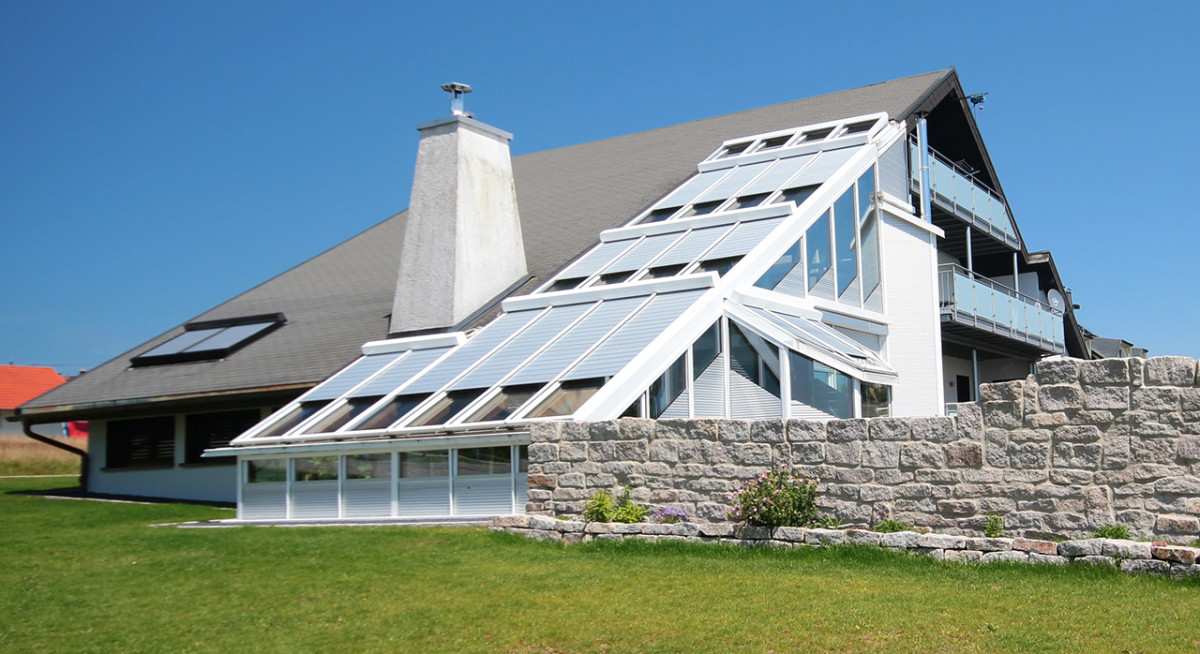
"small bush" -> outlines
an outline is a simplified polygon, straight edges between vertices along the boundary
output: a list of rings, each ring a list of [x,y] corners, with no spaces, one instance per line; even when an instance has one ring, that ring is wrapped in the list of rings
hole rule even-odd
[[[877,524],[873,530],[879,533],[893,533],[911,530],[913,526],[898,520],[888,519]]]
[[[984,529],[984,533],[987,538],[997,538],[1002,536],[1004,532],[1003,527],[1003,520],[1001,516],[996,514],[988,514]]]
[[[689,518],[684,510],[674,507],[663,507],[654,513],[651,517],[659,523],[673,524],[683,522],[687,522]]]
[[[815,501],[816,497],[818,480],[806,478],[786,470],[770,470],[762,473],[757,477],[745,483],[741,489],[728,497],[733,507],[728,511],[731,518],[743,520],[750,525],[771,527],[786,526],[808,526],[818,521],[818,513]]]
[[[1129,540],[1131,536],[1129,529],[1125,525],[1114,524],[1110,525],[1105,525],[1096,529],[1093,534],[1093,538],[1101,538]]]
[[[618,497],[614,498],[612,494],[605,490],[598,491],[585,503],[584,518],[589,521],[604,522],[638,523],[644,521],[647,513],[647,508],[632,502],[630,497],[631,491],[627,485]]]

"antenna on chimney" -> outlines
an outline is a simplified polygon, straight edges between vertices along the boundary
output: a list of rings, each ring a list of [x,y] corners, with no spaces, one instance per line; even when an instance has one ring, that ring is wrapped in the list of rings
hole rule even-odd
[[[442,84],[441,88],[445,91],[451,94],[451,111],[453,115],[472,117],[472,115],[464,110],[463,101],[463,96],[473,90],[469,85],[455,82]]]

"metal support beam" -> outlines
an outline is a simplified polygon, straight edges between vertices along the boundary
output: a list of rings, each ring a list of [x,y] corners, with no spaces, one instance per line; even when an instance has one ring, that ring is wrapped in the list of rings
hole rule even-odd
[[[972,401],[979,401],[979,372],[978,351],[972,347]]]
[[[930,171],[930,157],[926,118],[922,115],[917,121],[918,152],[920,169],[921,210],[923,221],[932,222]]]
[[[973,262],[972,227],[968,224],[965,231],[967,263],[966,267],[973,277],[974,273]]]

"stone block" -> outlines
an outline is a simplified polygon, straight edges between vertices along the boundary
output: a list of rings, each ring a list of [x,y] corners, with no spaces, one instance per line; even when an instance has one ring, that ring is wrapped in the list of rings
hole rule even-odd
[[[1189,357],[1177,356],[1162,356],[1146,359],[1144,369],[1145,373],[1144,382],[1146,386],[1190,386],[1194,384],[1197,374],[1197,362]]]
[[[674,463],[679,461],[678,441],[672,440],[656,440],[649,443],[649,459],[652,461]]]
[[[1016,381],[987,383],[980,384],[979,389],[979,397],[983,402],[996,401],[1022,402],[1024,391],[1025,381],[1021,380]]]
[[[990,469],[965,469],[961,471],[963,483],[998,483],[1002,482],[1004,478],[1004,474],[1002,470]]]
[[[844,542],[850,544],[876,546],[880,544],[883,534],[863,529],[847,529],[844,533]]]
[[[976,550],[945,550],[943,553],[943,560],[962,563],[976,563],[980,561],[983,553]]]
[[[904,467],[927,469],[941,468],[945,461],[945,455],[943,447],[934,443],[922,442],[914,442],[902,444],[899,456],[899,464]]]
[[[1084,405],[1089,409],[1124,410],[1129,408],[1131,396],[1129,386],[1084,386]]]
[[[1000,498],[981,498],[978,502],[979,512],[987,514],[1005,514],[1017,510],[1017,501],[1012,499],[1002,497]]]
[[[1200,478],[1193,476],[1179,476],[1165,478],[1155,482],[1153,486],[1156,493],[1164,494],[1187,495],[1195,495],[1200,496]]]
[[[1029,560],[1029,554],[1023,551],[1011,550],[1006,551],[997,551],[984,553],[981,559],[981,563],[1012,562],[1027,563]]]
[[[916,481],[937,484],[957,484],[961,482],[961,472],[954,470],[940,470],[919,469],[915,471]]]
[[[1156,533],[1165,534],[1178,534],[1196,536],[1200,529],[1200,520],[1192,517],[1168,516],[1158,516],[1155,522],[1154,529]]]
[[[1084,424],[1101,426],[1105,426],[1109,425],[1115,421],[1115,416],[1113,412],[1109,410],[1095,409],[1090,410],[1083,410],[1076,412],[1074,422],[1078,424]]]
[[[529,425],[531,443],[539,443],[556,442],[561,439],[562,422],[536,422]]]
[[[718,436],[717,420],[713,419],[695,418],[691,419],[667,419],[659,420],[656,429],[656,438],[662,439],[667,438],[694,441],[716,440]]]
[[[726,504],[708,503],[699,503],[696,508],[696,515],[697,519],[715,522],[727,519],[729,508]]]
[[[1009,438],[1007,430],[999,429],[986,429],[984,433],[985,457],[985,461],[988,465],[999,468],[1005,468],[1009,466],[1009,461],[1007,449]]]
[[[1058,544],[1058,554],[1067,557],[1071,558],[1102,555],[1105,542],[1108,539],[1082,539],[1080,540],[1069,540]]]
[[[1159,464],[1167,465],[1175,462],[1177,444],[1168,439],[1133,437],[1130,442],[1130,460],[1136,463]]]
[[[1039,387],[1038,394],[1039,407],[1046,412],[1077,410],[1084,408],[1084,397],[1083,392],[1078,386],[1065,384],[1045,385]]]
[[[820,476],[822,480],[845,483],[868,483],[874,480],[873,469],[865,468],[853,468],[825,467],[824,471]],[[843,444],[846,445],[858,445],[856,444]]]
[[[493,518],[491,522],[491,527],[504,528],[514,528],[525,529],[529,528],[530,520],[532,516],[522,515],[511,515],[507,516],[498,516]]]
[[[1020,427],[1023,422],[1023,413],[1021,405],[1017,402],[995,401],[983,402],[982,411],[982,416],[984,428],[1014,429]]]
[[[778,443],[786,441],[786,433],[783,420],[776,419],[772,420],[761,420],[750,422],[750,441],[758,443]]]
[[[836,420],[828,421],[826,425],[827,439],[831,442],[863,442],[867,440],[868,428],[868,421],[863,419],[847,419],[845,420]]]
[[[1039,442],[1025,442],[1021,443],[1010,443],[1008,447],[1007,456],[1009,466],[1019,469],[1045,469],[1048,465],[1048,455],[1050,448],[1049,443]]]
[[[1177,412],[1181,410],[1181,403],[1179,389],[1171,387],[1161,387],[1146,387],[1135,389],[1131,395],[1130,408],[1137,411],[1164,412]]]
[[[945,550],[932,548],[918,548],[913,552],[940,561],[945,560]]]
[[[791,445],[791,453],[792,461],[796,463],[809,464],[819,464],[825,461],[824,443],[818,442],[798,442]]]
[[[1065,565],[1069,562],[1065,557],[1030,552],[1029,557],[1029,562],[1032,564],[1051,565]]]
[[[1099,469],[1101,453],[1100,444],[1080,444],[1063,442],[1055,444],[1053,466],[1061,468],[1073,468],[1091,470]]]
[[[759,443],[740,442],[730,444],[729,448],[730,454],[734,462],[745,465],[770,467],[772,463],[772,451],[769,445]]]
[[[959,403],[955,420],[958,438],[976,440],[981,438],[983,431],[982,408],[978,403]]]
[[[1117,567],[1118,561],[1112,557],[1097,555],[1087,555],[1072,559],[1071,562],[1080,564],[1102,566]]]
[[[1069,420],[1065,413],[1061,412],[1055,412],[1051,413],[1039,413],[1026,416],[1026,420],[1027,426],[1038,429],[1051,429],[1058,426],[1068,424]]]
[[[983,447],[980,443],[971,441],[957,441],[948,445],[946,451],[946,462],[949,467],[980,467],[983,463]]]
[[[1152,557],[1152,547],[1151,543],[1133,541],[1129,540],[1115,539],[1104,539],[1101,548],[1101,555],[1124,559],[1147,559]]]
[[[1015,538],[1012,542],[1012,549],[1045,555],[1058,555],[1058,544],[1051,541],[1021,538]]]
[[[1086,443],[1092,443],[1100,441],[1101,433],[1098,427],[1093,425],[1064,425],[1053,430],[1053,436],[1056,441],[1064,441]]]
[[[1180,390],[1180,398],[1182,411],[1190,413],[1200,412],[1200,388],[1185,388]]]
[[[1129,384],[1130,378],[1128,359],[1102,359],[1091,361],[1083,361],[1080,365],[1080,379],[1086,385]]]
[[[1009,441],[1022,443],[1027,442],[1050,442],[1053,432],[1051,429],[1043,428],[1026,428],[1022,429],[1015,429],[1008,432]]]
[[[581,521],[567,520],[556,520],[555,530],[564,533],[576,533],[583,532],[584,528],[587,523]]]
[[[864,502],[872,502],[890,501],[894,499],[894,492],[892,488],[884,486],[868,485],[859,486],[859,499]]]
[[[917,540],[917,546],[924,548],[949,549],[965,549],[967,538],[960,536],[955,536],[943,534],[920,534]]]
[[[532,443],[528,448],[528,455],[531,463],[535,462],[540,463],[555,461],[559,459],[559,445],[556,443]]]
[[[1151,558],[1164,561],[1176,562],[1186,564],[1194,564],[1200,554],[1200,550],[1190,547],[1163,545],[1154,545],[1144,544],[1149,546],[1150,553],[1150,557],[1139,557],[1142,558]]]
[[[942,500],[937,503],[939,513],[947,516],[958,517],[972,516],[977,513],[977,506],[974,501],[966,500]]]
[[[636,418],[627,418],[621,418],[617,421],[618,437],[619,440],[650,440],[656,438],[656,422],[650,419]]]
[[[910,440],[912,432],[910,419],[904,418],[877,418],[868,421],[868,431],[870,440],[883,441],[899,441]]]
[[[1136,560],[1125,560],[1120,562],[1120,569],[1124,572],[1132,574],[1168,575],[1171,571],[1171,564],[1165,561],[1151,559],[1149,560]]]
[[[909,531],[900,531],[902,532],[887,533],[881,534],[880,542],[880,546],[893,548],[912,549],[917,547],[918,541],[921,535],[915,532]]]
[[[870,441],[862,444],[862,465],[874,468],[896,468],[899,464],[900,445],[896,442],[878,441]]]
[[[1193,462],[1200,461],[1200,436],[1191,435],[1187,435],[1179,438],[1176,444],[1176,452],[1178,457],[1183,460]]]
[[[839,465],[857,466],[861,461],[861,457],[862,443],[855,441],[850,442],[830,442],[826,444],[825,451],[825,459],[828,464]]]
[[[983,552],[1004,551],[1013,550],[1013,539],[1009,538],[999,538],[976,537],[967,539],[965,546],[968,550],[975,550]]]
[[[772,539],[792,543],[803,543],[807,529],[802,527],[776,527],[772,533]]]
[[[573,462],[577,462],[586,461],[588,457],[588,443],[584,441],[563,441],[558,445],[559,451],[559,457],[562,461]]]
[[[750,422],[743,420],[719,419],[717,422],[717,436],[720,441],[728,443],[737,443],[750,441]]]
[[[828,529],[815,528],[806,530],[804,543],[818,546],[840,544],[844,542],[844,531],[836,529]]]
[[[585,477],[582,473],[568,473],[557,476],[557,485],[561,487],[572,488],[583,488],[586,486]]]
[[[1081,360],[1070,358],[1039,360],[1035,365],[1035,375],[1039,384],[1045,385],[1071,383],[1078,381],[1080,377]]]
[[[912,440],[917,441],[922,441],[930,443],[948,443],[956,439],[956,427],[954,418],[948,417],[931,417],[927,418],[911,418],[912,428]]]
[[[1094,473],[1085,470],[1065,469],[1057,469],[1050,472],[1050,483],[1058,485],[1092,485],[1094,478]]]

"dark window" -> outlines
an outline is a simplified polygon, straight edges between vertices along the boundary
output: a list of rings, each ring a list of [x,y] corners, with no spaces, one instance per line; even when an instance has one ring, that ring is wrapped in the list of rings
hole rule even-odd
[[[770,290],[775,288],[800,262],[800,241],[796,241],[774,264],[753,284],[758,287]]]
[[[327,433],[336,431],[360,415],[380,400],[381,395],[353,398],[333,411],[315,424],[305,429],[305,433]]]
[[[709,214],[715,211],[726,200],[716,200],[693,205],[685,214],[684,217],[689,217],[705,215]]]
[[[663,208],[657,209],[651,212],[644,218],[640,222],[640,224],[646,224],[660,222],[669,218],[680,209],[677,205],[676,207]]]
[[[161,417],[110,421],[107,426],[106,457],[106,467],[113,468],[140,466],[172,466],[174,462],[175,440],[175,416],[163,416]]]
[[[725,157],[739,154],[743,152],[751,145],[752,141],[746,141],[739,143],[733,144],[726,147],[721,156]]]
[[[482,394],[487,389],[469,389],[449,392],[430,407],[421,415],[410,423],[409,426],[422,426],[442,424],[451,419]]]
[[[973,391],[970,378],[963,375],[956,375],[956,398],[957,402],[972,402]]]
[[[771,193],[766,192],[739,197],[735,199],[728,210],[744,209],[759,206]]]
[[[656,279],[675,276],[681,272],[688,264],[676,264],[651,268],[644,274],[643,279]]]
[[[875,124],[876,120],[871,120],[867,121],[864,121],[847,125],[847,135],[869,131],[868,130]]]
[[[430,395],[424,394],[404,395],[394,397],[387,404],[361,423],[354,426],[353,430],[363,430],[384,429],[409,413]]]
[[[260,412],[256,409],[186,415],[185,423],[185,463],[232,463],[233,459],[229,457],[213,459],[202,459],[201,455],[207,449],[227,446],[231,440],[255,425],[260,420]]]
[[[282,313],[217,320],[192,322],[184,326],[184,332],[153,348],[131,359],[131,365],[138,366],[220,359],[264,336],[284,323],[285,319]]]
[[[667,409],[683,392],[687,388],[686,375],[686,356],[681,356],[650,386],[648,390],[650,418],[659,418]]]
[[[760,151],[775,149],[782,147],[791,138],[790,134],[785,136],[775,137],[765,140],[759,150]]]
[[[694,378],[698,378],[719,355],[722,350],[722,345],[720,321],[715,323],[698,338],[693,345],[693,368]]]
[[[498,447],[466,448],[457,450],[457,472],[458,476],[481,475],[512,475],[512,451],[510,446],[496,446]]]
[[[593,284],[593,286],[600,286],[618,284],[627,281],[632,275],[632,271],[623,271],[621,272],[607,273],[600,276]]]
[[[824,139],[831,134],[834,128],[832,127],[810,131],[805,133],[805,139],[803,140],[810,142]]]
[[[263,432],[257,434],[257,438],[277,436],[283,434],[310,417],[328,404],[330,400],[307,401],[295,406],[282,416],[275,418],[275,422]]]
[[[698,272],[716,272],[718,276],[722,276],[727,273],[730,269],[740,261],[741,256],[736,256],[711,260],[702,262],[698,268]]]
[[[566,278],[555,281],[547,290],[546,292],[570,290],[576,288],[579,284],[583,282],[585,278],[577,277],[573,277],[571,278]]]
[[[783,191],[775,203],[776,204],[787,202],[794,202],[798,207],[815,192],[819,185],[790,188]]]

